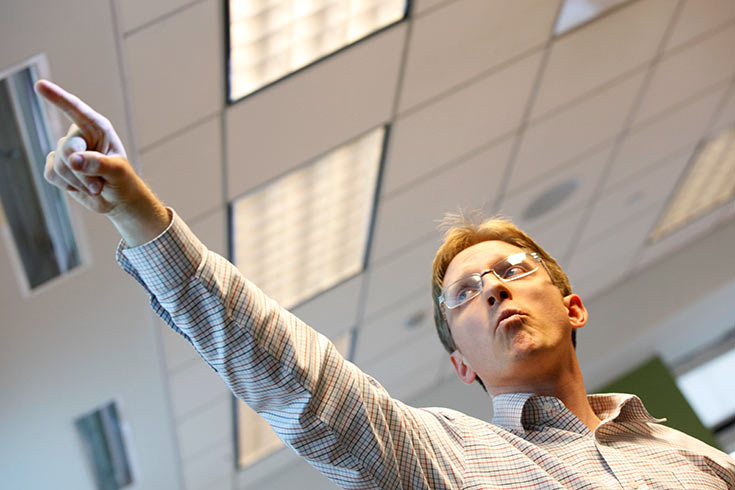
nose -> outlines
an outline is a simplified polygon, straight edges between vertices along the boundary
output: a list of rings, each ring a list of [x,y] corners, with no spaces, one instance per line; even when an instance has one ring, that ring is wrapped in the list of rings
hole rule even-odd
[[[482,292],[484,300],[491,306],[493,306],[497,303],[501,302],[505,300],[511,299],[512,295],[505,282],[500,281],[499,279],[492,274],[488,274],[483,277],[483,292]]]

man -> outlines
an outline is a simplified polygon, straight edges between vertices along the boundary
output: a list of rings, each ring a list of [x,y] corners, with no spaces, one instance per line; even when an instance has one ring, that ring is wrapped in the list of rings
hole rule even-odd
[[[107,216],[123,237],[118,252],[118,262],[148,290],[154,310],[175,330],[189,340],[207,363],[219,373],[231,390],[269,421],[282,440],[337,484],[349,489],[574,488],[735,488],[735,464],[731,458],[684,434],[662,426],[646,412],[638,398],[628,395],[586,395],[572,340],[572,332],[586,324],[588,314],[580,298],[572,293],[558,264],[521,231],[506,222],[490,222],[478,227],[459,227],[450,232],[434,263],[434,292],[439,332],[461,381],[480,380],[493,397],[495,416],[493,425],[446,408],[416,409],[392,398],[378,383],[341,357],[330,342],[268,298],[224,259],[206,249],[173,211],[165,208],[134,172],[110,123],[71,94],[48,82],[39,82],[36,89],[75,123],[47,159],[46,178],[89,209]]]

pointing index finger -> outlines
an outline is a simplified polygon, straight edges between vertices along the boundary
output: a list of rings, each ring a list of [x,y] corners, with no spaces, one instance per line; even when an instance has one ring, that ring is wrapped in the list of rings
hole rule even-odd
[[[100,131],[103,117],[95,111],[80,99],[57,85],[46,80],[39,80],[35,85],[36,92],[60,110],[74,123],[81,129],[86,132],[92,132],[96,133]]]

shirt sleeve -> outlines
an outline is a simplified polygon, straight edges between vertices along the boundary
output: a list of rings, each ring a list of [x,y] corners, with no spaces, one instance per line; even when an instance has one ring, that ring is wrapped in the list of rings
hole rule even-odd
[[[283,441],[338,485],[351,489],[383,488],[387,489],[462,488],[462,435],[449,410],[413,408],[391,398],[381,385],[342,357],[327,338],[310,328],[247,281],[231,263],[206,248],[174,212],[171,225],[160,237],[139,247],[127,248],[124,242],[118,247],[117,260],[149,293],[152,307],[165,322],[190,342],[202,358],[218,373],[234,394],[264,417]]]

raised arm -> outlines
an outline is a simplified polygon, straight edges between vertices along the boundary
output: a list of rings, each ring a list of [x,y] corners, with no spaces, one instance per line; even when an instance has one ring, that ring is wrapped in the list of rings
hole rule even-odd
[[[49,81],[43,80],[36,83],[36,91],[64,114],[72,123],[66,135],[59,140],[56,150],[48,153],[44,175],[48,182],[66,191],[78,202],[91,211],[107,216],[129,246],[140,245],[158,236],[169,224],[170,218],[166,209],[136,173],[127,158],[125,150],[111,123],[103,116],[95,111],[77,97]]]
[[[50,82],[40,81],[36,91],[65,113],[74,123],[55,151],[49,154],[45,174],[48,181],[65,190],[86,208],[109,217],[126,242],[118,250],[118,263],[148,291],[153,309],[173,329],[186,338],[236,395],[261,414],[287,444],[340,486],[350,489],[394,488],[398,489],[461,488],[463,443],[451,416],[445,412],[413,409],[393,399],[378,383],[341,357],[331,342],[270,299],[222,257],[208,250],[175,213],[170,214],[133,170],[118,137],[107,120],[77,98]]]

